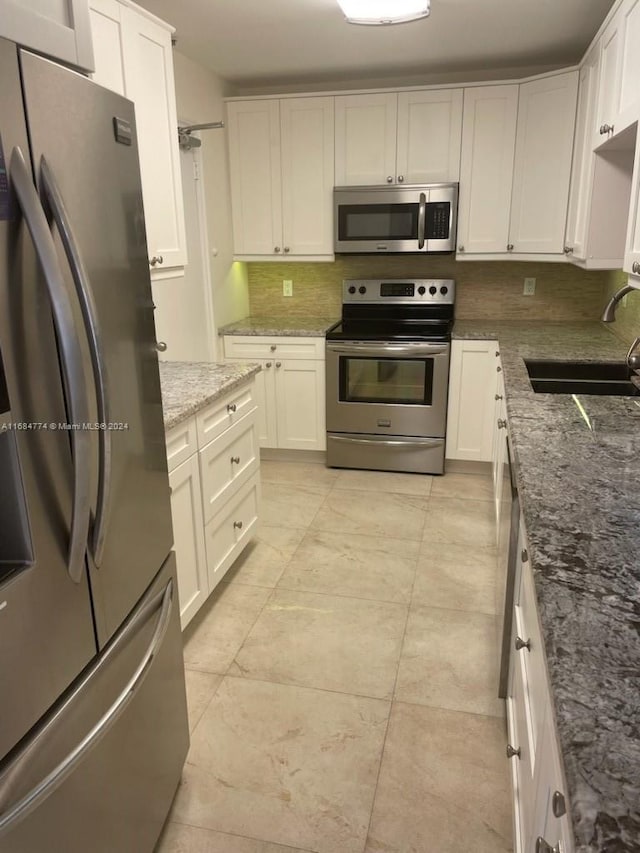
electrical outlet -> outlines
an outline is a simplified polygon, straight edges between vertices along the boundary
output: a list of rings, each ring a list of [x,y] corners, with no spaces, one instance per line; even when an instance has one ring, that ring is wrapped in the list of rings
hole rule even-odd
[[[283,280],[283,296],[287,297],[291,297],[293,294],[293,280]]]
[[[528,296],[532,296],[535,294],[536,280],[535,278],[525,278],[524,281],[523,295]]]

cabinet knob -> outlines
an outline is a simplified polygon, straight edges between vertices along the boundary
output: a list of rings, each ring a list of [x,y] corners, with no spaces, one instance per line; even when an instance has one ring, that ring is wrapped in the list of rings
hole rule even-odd
[[[521,758],[521,749],[519,748],[515,749],[514,747],[507,743],[506,751],[506,755],[509,759],[514,757]]]
[[[496,394],[494,398],[496,400],[494,401],[499,401],[503,400],[503,395]]]
[[[281,362],[277,361],[275,364],[276,369],[281,367]]]
[[[507,421],[504,419],[498,419],[497,424],[498,429],[506,429],[507,427]]]
[[[389,175],[386,180],[388,181],[386,182],[390,184],[393,183],[393,176]]]
[[[403,175],[399,175],[398,177],[398,181],[399,183],[403,183],[404,181],[404,177]]]
[[[276,253],[280,253],[281,249],[279,246],[275,246],[277,247],[274,247],[274,252]]]
[[[614,126],[606,123],[599,128],[600,135],[606,135],[613,131],[614,130]]]
[[[240,457],[238,456],[232,456],[230,461],[231,461],[232,464],[240,464]]]
[[[164,352],[166,351],[168,347],[166,342],[162,341],[158,341],[156,344],[156,350],[160,352]]]
[[[500,355],[500,351],[495,351],[495,357],[499,357]]]
[[[272,367],[272,362],[268,361],[270,362],[266,362],[265,367],[268,369]]]
[[[242,529],[243,525],[243,522],[241,521],[234,521],[233,526],[234,528],[239,530]]]
[[[524,649],[530,652],[531,650],[531,646],[530,639],[524,640],[518,636],[516,636],[515,641],[515,649],[518,651]]]
[[[275,352],[277,348],[277,345],[272,344],[271,346],[270,344],[270,350],[271,352]]]
[[[502,368],[501,366],[497,366],[496,370],[498,373],[502,372]]]
[[[458,247],[458,252],[462,253],[466,250],[465,249],[464,245],[460,244]]]
[[[521,559],[523,563],[528,562],[529,556],[528,558],[528,553],[527,549],[522,549],[521,554]]]
[[[640,262],[636,261],[632,263],[632,273],[635,274],[640,274]]]
[[[538,837],[536,841],[535,853],[561,853],[561,849],[560,842],[555,846],[552,847],[544,838]]]
[[[556,790],[552,797],[552,809],[553,813],[556,818],[560,818],[566,814],[566,802],[564,796],[561,792]]]
[[[510,243],[508,243],[506,249],[507,247],[507,251],[513,251],[514,247],[514,244]]]
[[[563,247],[563,252],[568,255],[568,254],[572,254],[574,250],[573,247],[567,245]]]
[[[227,412],[230,413],[235,413],[237,409],[237,408],[236,404],[227,404]]]
[[[286,246],[284,248],[284,253],[289,253],[290,251],[290,247]]]
[[[157,265],[162,265],[163,263],[163,256],[161,255],[157,255],[150,258],[149,262],[150,266],[154,267]]]

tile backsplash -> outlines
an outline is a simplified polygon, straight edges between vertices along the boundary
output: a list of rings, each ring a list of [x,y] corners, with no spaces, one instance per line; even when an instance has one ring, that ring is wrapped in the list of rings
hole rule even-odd
[[[462,319],[485,319],[598,320],[605,302],[607,287],[611,287],[614,273],[585,271],[567,263],[497,262],[457,262],[449,256],[416,257],[408,255],[380,257],[368,256],[344,256],[331,263],[268,262],[247,264],[251,316],[258,317],[292,316],[339,317],[341,309],[342,279],[359,278],[454,278],[457,284],[456,316]],[[524,277],[536,277],[536,291],[533,297],[523,296]],[[293,280],[293,296],[284,298],[282,281]]]

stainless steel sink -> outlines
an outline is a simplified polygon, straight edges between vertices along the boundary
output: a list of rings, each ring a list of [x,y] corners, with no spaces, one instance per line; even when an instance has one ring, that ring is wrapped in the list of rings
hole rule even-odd
[[[640,392],[631,381],[632,372],[626,363],[537,360],[524,360],[532,387],[535,393],[568,394],[584,394],[622,396],[639,396]]]

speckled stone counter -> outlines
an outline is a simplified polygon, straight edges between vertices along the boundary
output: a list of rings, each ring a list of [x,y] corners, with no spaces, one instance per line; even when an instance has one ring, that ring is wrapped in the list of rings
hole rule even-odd
[[[204,407],[248,380],[261,369],[259,364],[249,363],[172,362],[164,361],[159,364],[165,429],[169,430]]]
[[[307,337],[324,337],[328,328],[336,323],[339,318],[298,317],[276,318],[248,317],[240,321],[221,327],[218,331],[219,335],[284,336]]]
[[[577,853],[628,853],[640,851],[640,452],[640,398],[535,394],[531,389],[523,357],[593,360],[623,360],[627,348],[601,323],[560,324],[465,321],[457,322],[453,337],[498,339],[504,373],[509,430],[535,582],[559,738],[568,783]]]

